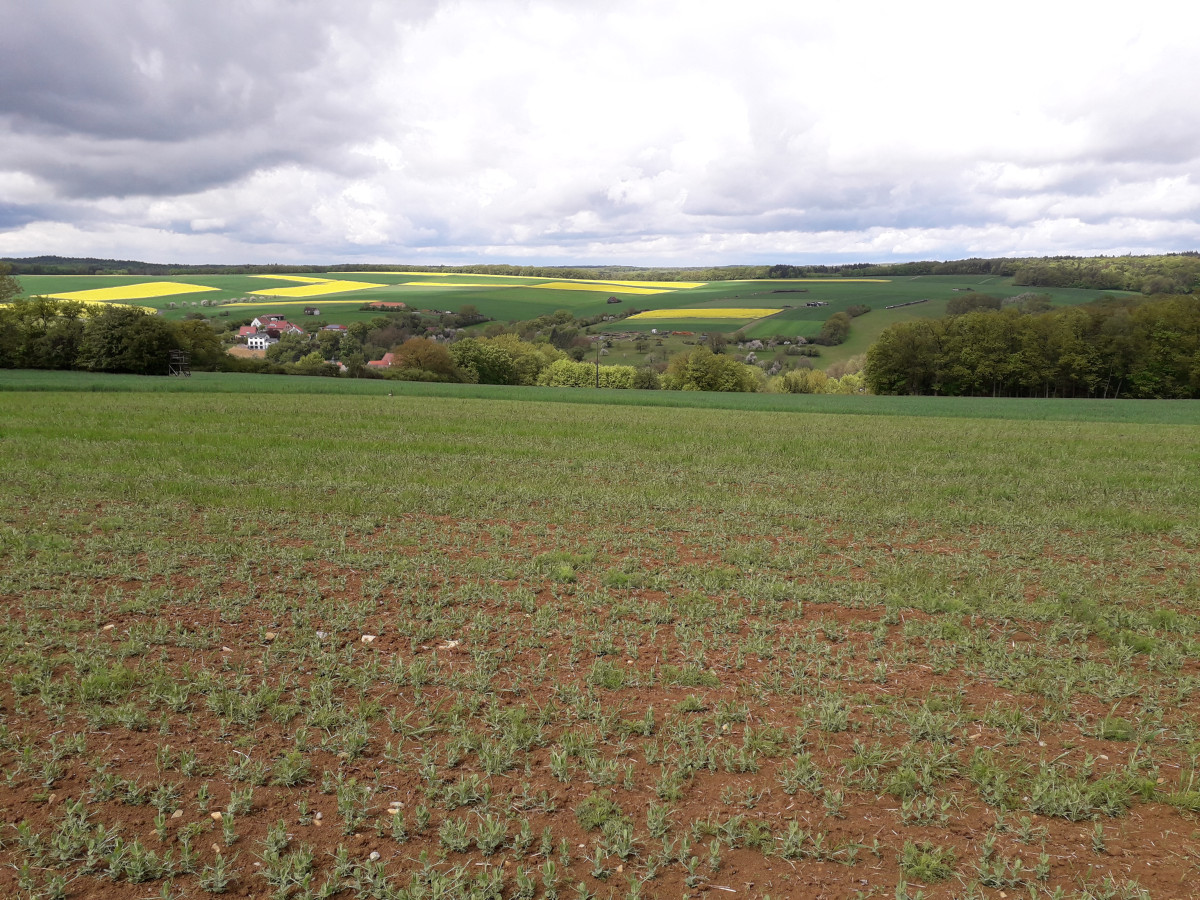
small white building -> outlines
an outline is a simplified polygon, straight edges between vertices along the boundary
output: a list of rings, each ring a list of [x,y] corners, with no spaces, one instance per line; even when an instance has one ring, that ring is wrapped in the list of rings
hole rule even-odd
[[[265,334],[258,334],[247,336],[247,347],[252,350],[266,350],[270,346],[278,342],[278,340]]]

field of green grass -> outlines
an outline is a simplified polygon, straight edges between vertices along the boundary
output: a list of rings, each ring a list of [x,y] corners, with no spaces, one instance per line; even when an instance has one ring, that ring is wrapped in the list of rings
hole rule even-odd
[[[122,898],[234,896],[373,898],[808,897],[1182,897],[1200,869],[1196,758],[1200,740],[1200,431],[1195,404],[862,397],[726,397],[213,375],[181,379],[0,372],[0,600],[0,767],[4,774],[0,896]]]
[[[846,395],[736,394],[732,393],[558,388],[321,378],[298,376],[197,372],[186,379],[42,370],[0,370],[0,396],[7,392],[196,393],[333,395],[490,400],[613,406],[637,406],[843,415],[999,419],[1019,421],[1068,421],[1121,423],[1125,424],[1200,425],[1200,402],[1164,400],[1093,400]]]

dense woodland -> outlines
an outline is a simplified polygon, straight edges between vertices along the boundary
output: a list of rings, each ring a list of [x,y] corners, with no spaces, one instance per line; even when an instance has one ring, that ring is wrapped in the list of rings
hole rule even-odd
[[[973,310],[932,320],[916,320],[891,326],[869,350],[865,375],[869,387],[876,394],[932,394],[974,396],[1173,398],[1200,398],[1200,297],[1178,296],[1153,299],[1118,299],[1037,313],[1015,305],[996,310],[981,302]]]
[[[1200,253],[1192,251],[1152,256],[1007,258],[975,258],[952,261],[925,261],[898,263],[860,263],[840,265],[776,265],[650,268],[614,266],[574,267],[518,266],[507,265],[429,266],[394,263],[377,265],[357,263],[331,266],[261,265],[204,265],[196,266],[50,256],[5,260],[16,274],[118,274],[141,275],[319,273],[345,271],[384,271],[398,269],[446,273],[487,274],[558,278],[617,278],[625,280],[714,281],[816,277],[870,277],[938,275],[973,275],[1011,277],[1019,285],[1133,291],[1148,294],[1182,294],[1200,290]]]

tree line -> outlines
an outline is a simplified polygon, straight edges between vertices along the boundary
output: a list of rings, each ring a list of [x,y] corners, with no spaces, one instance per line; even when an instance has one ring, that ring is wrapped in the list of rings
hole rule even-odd
[[[98,313],[81,303],[42,297],[15,299],[0,308],[0,368],[67,369],[152,375],[167,375],[170,350],[182,350],[188,353],[195,368],[216,368],[224,362],[225,354],[217,334],[206,321],[170,321],[132,306],[111,305]]]
[[[1001,309],[982,307],[958,315],[899,323],[888,328],[868,352],[864,376],[873,393],[978,396],[1047,397],[1200,398],[1200,297],[1178,296],[1151,299],[1127,298],[1038,312],[1038,303],[1009,305]]]
[[[1158,255],[1105,257],[975,258],[947,261],[918,261],[898,263],[862,263],[838,265],[770,266],[766,278],[827,277],[939,276],[988,276],[1010,278],[1019,286],[1075,288],[1140,292],[1146,295],[1190,293],[1200,288],[1200,252],[1188,252]]]

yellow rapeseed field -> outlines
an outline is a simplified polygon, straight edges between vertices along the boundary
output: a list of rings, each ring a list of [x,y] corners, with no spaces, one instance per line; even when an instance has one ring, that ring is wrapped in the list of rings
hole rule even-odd
[[[271,288],[248,292],[254,295],[286,297],[309,297],[367,289],[389,287],[387,285],[338,280],[318,280],[292,287]],[[296,277],[288,276],[289,280],[300,280]]]
[[[481,273],[447,272],[389,271],[379,271],[377,272],[346,272],[338,274],[355,274],[376,275],[381,274],[414,276],[426,278],[435,277],[449,278],[456,277],[509,279],[521,279],[527,281],[535,276],[504,275]]]
[[[405,283],[395,286],[400,287],[409,287],[413,286],[420,287],[459,288],[488,288],[490,289],[512,287],[521,287],[525,285],[509,285],[493,283],[440,282],[430,282],[414,281]]]
[[[612,283],[551,282],[528,286],[533,288],[546,289],[586,291],[643,295],[664,293],[669,291],[660,289],[629,287]]]
[[[136,299],[141,299],[190,293],[214,291],[219,289],[213,287],[160,281],[106,288],[100,288],[47,295],[54,298],[68,300],[109,302]]]
[[[304,300],[286,299],[273,300],[264,298],[264,299],[245,302],[239,302],[223,304],[223,308],[236,307],[255,307],[253,308],[292,306],[300,307]],[[361,305],[370,301],[359,298],[350,300],[342,299],[322,299],[320,303],[321,307],[345,304]]]
[[[629,317],[629,319],[668,319],[672,320],[691,319],[754,319],[763,318],[781,312],[781,308],[697,308],[683,309],[660,309],[641,312]]]
[[[603,285],[625,285],[652,288],[659,288],[667,290],[688,289],[705,286],[706,282],[639,281],[631,280],[593,280],[575,279],[574,281],[585,283]]]
[[[708,282],[670,282],[604,279],[570,279],[571,284],[622,285],[670,290],[679,289],[687,289],[704,286]],[[519,279],[526,281],[535,276],[506,275],[478,273],[457,273],[398,271],[379,271],[377,272],[347,272],[341,274],[374,274],[401,275],[425,277],[443,277],[443,278],[468,276],[474,278]],[[552,287],[556,289],[563,289],[560,282],[550,282],[544,284],[526,285],[532,287]],[[419,282],[410,282],[410,284],[422,284]]]

